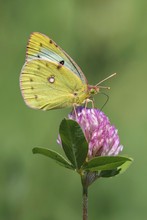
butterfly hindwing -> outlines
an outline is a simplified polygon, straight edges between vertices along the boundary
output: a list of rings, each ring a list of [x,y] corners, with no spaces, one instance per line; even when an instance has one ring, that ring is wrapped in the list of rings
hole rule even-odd
[[[69,69],[81,79],[84,84],[87,84],[87,81],[85,77],[80,68],[66,52],[58,46],[55,42],[45,35],[38,32],[33,32],[30,37],[27,47],[27,52],[26,61],[28,61],[32,59],[40,58],[42,59],[46,59],[50,61],[56,62],[57,64],[61,63],[62,64]]]
[[[87,88],[87,84],[83,84],[81,80],[77,75],[72,73],[72,71],[64,66],[60,65],[55,62],[48,61],[47,59],[38,59],[34,58],[26,62],[23,67],[20,78],[20,85],[23,97],[27,105],[33,108],[46,110],[58,108],[71,107],[75,103],[80,104],[88,97]]]

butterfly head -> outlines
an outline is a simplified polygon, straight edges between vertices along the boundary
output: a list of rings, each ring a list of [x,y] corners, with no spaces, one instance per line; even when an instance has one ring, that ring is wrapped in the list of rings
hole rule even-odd
[[[92,95],[94,95],[98,93],[99,91],[99,87],[95,86],[88,85],[89,94]]]
[[[99,83],[94,86],[88,85],[89,94],[92,95],[94,95],[100,92],[100,89],[110,89],[110,87],[103,86],[99,85],[108,79],[116,75],[116,73],[115,73],[109,76],[103,80],[99,82]]]

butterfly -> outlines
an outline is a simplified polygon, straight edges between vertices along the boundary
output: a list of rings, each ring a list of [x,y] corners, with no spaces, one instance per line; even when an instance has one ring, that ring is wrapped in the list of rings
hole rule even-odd
[[[48,110],[53,109],[57,109],[76,106],[81,105],[87,103],[91,99],[92,95],[97,94],[102,86],[98,85],[115,74],[111,75],[94,86],[89,85],[85,76],[80,68],[68,54],[55,43],[55,42],[45,35],[38,32],[33,32],[30,36],[27,47],[26,57],[26,61],[21,71],[20,80],[20,86],[22,95],[26,104],[30,107],[36,109]]]

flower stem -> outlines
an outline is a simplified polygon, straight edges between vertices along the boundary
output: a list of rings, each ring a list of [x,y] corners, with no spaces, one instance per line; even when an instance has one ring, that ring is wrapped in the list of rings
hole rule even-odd
[[[88,187],[83,185],[83,220],[88,220]]]

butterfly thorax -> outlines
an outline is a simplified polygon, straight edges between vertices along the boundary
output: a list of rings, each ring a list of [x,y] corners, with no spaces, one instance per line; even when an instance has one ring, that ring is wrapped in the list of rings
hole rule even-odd
[[[96,86],[88,85],[83,86],[81,89],[80,87],[77,93],[75,91],[73,98],[71,102],[71,104],[73,103],[77,105],[85,104],[86,103],[90,100],[91,100],[91,96],[92,96],[98,93],[99,92],[99,88]]]
[[[75,89],[75,90],[71,92],[71,96],[70,101],[71,102],[70,105],[72,106],[73,104],[80,105],[85,103],[85,100],[89,98],[90,96],[87,85],[85,84],[86,85],[81,85]]]

